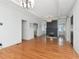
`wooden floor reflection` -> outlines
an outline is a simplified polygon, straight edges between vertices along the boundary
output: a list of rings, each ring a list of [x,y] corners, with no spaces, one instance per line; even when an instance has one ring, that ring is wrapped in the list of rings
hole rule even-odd
[[[79,59],[78,55],[76,54],[70,44],[66,42],[65,43],[63,47],[61,47],[58,45],[58,41],[56,39],[52,40],[43,38],[45,37],[41,37],[39,38],[33,39],[28,41],[24,41],[20,44],[15,45],[4,49],[0,50],[0,59]]]

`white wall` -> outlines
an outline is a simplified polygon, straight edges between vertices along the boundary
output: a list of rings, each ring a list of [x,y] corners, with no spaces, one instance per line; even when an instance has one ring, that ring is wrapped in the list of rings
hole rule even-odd
[[[36,23],[38,24],[37,35],[38,36],[40,36],[44,34],[42,30],[42,26],[44,29],[44,26],[43,25],[47,22],[40,20],[37,21],[37,18],[35,22],[35,20],[30,21],[26,21],[26,25],[25,23],[26,27],[23,29],[26,31],[22,31],[26,34],[23,35],[23,39],[28,40],[35,38],[34,37],[34,29],[33,24]],[[45,30],[46,30],[46,29],[45,28]]]
[[[58,35],[59,37],[60,25],[63,25],[64,32],[63,33],[65,36],[66,28],[66,18],[60,18],[62,19],[58,19]]]
[[[66,40],[69,42],[71,42],[70,38],[71,39],[70,37],[71,30],[71,26],[70,22],[71,24],[70,20],[71,22],[70,17],[68,17],[66,21]]]
[[[22,26],[22,18],[23,20],[27,20],[29,23],[30,21],[33,22],[39,19],[39,18],[34,15],[30,13],[24,9],[16,5],[10,1],[8,0],[0,0],[0,22],[4,23],[3,24],[3,26],[0,26],[0,42],[2,43],[3,47],[3,48],[9,46],[16,44],[21,42],[22,36],[22,28],[21,30]],[[29,31],[28,35],[28,37],[32,38],[33,35],[29,34],[32,33],[30,30],[32,29],[28,29],[28,33]]]
[[[25,26],[23,26],[24,27],[23,34],[24,34],[22,39],[29,40],[34,38],[34,32],[33,32],[33,28],[30,26],[31,23],[27,21],[26,23]],[[25,33],[25,34],[24,33]]]
[[[73,14],[74,18],[73,22],[73,26],[74,30],[73,29],[74,33],[74,43],[73,41],[74,45],[74,48],[79,55],[79,0],[77,0],[77,2],[75,6],[74,5]]]
[[[46,25],[46,21],[42,21],[40,22],[39,29],[40,31],[37,33],[40,34],[40,37],[41,35],[45,35],[46,34],[46,26],[48,26]],[[39,36],[39,35],[38,36]]]
[[[71,43],[70,32],[71,34],[71,17],[69,17],[62,19],[58,20],[58,25],[63,24],[64,24],[64,28],[65,32],[64,32],[66,40],[67,41],[70,43]],[[58,32],[58,34],[59,34],[59,33]]]

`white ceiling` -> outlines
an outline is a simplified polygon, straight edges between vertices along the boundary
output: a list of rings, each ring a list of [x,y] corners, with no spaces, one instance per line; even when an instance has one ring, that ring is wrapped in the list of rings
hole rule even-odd
[[[61,17],[65,16],[69,15],[68,14],[71,10],[76,0],[35,0],[35,4],[33,9],[30,9],[30,13],[31,12],[40,17],[46,18],[50,17],[53,18],[51,17],[55,18],[59,16]],[[17,2],[19,1],[15,0],[13,1],[17,1]]]
[[[75,4],[76,0],[59,0],[59,12],[60,16],[67,16],[68,14],[72,9]]]

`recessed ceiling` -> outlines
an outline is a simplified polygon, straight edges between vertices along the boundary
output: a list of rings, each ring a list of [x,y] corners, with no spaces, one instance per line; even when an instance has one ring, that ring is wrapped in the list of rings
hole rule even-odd
[[[49,17],[54,18],[59,17],[57,16],[63,17],[68,15],[68,14],[71,10],[76,0],[35,0],[34,8],[29,10],[31,12],[35,14],[40,17],[49,18]],[[19,1],[17,0],[13,0],[17,2]]]

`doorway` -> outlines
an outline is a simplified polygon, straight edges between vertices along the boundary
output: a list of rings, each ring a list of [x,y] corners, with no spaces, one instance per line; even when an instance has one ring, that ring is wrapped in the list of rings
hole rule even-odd
[[[26,36],[27,32],[26,34],[27,30],[27,21],[26,20],[22,20],[22,41],[26,40]]]
[[[57,26],[58,28],[57,24],[57,20],[53,20],[52,22],[47,22],[47,30],[46,28],[47,31],[46,32],[47,36],[52,36],[57,37],[57,28],[58,30]]]
[[[35,23],[33,24],[34,32],[34,38],[36,38],[37,37],[38,25],[39,24]]]
[[[71,40],[71,44],[73,47],[73,15],[71,18],[71,34],[70,32]]]

